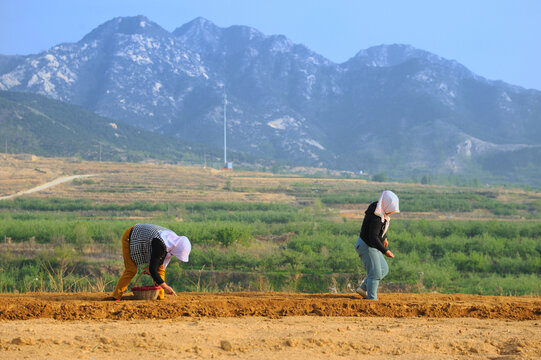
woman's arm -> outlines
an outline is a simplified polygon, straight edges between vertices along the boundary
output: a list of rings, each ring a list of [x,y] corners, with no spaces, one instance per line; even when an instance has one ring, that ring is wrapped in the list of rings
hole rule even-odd
[[[383,240],[379,235],[384,225],[381,221],[379,217],[375,215],[373,215],[370,220],[369,236],[371,237],[372,241],[376,248],[383,253],[386,257],[394,258],[394,254],[389,250],[387,249],[388,243],[387,238],[385,233]]]
[[[164,281],[159,274],[158,271],[159,266],[162,264],[164,259],[166,255],[166,250],[162,243],[159,239],[153,239],[151,243],[151,256],[149,265],[148,270],[151,276],[156,283],[156,284],[161,285]]]
[[[167,254],[166,250],[163,244],[160,240],[155,238],[151,243],[151,257],[148,269],[148,271],[153,279],[167,294],[171,294],[176,296],[176,292],[168,285],[164,281],[159,274],[158,271],[159,266],[162,265],[165,258]]]
[[[379,216],[375,215],[371,215],[369,221],[369,232],[368,236],[370,237],[370,242],[376,248],[384,254],[388,251],[384,245],[384,243],[380,236],[381,231],[383,224]]]

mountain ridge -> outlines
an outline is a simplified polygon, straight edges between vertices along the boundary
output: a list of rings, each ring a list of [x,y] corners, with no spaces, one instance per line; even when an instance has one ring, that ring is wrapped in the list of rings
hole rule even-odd
[[[143,16],[115,18],[99,26],[76,43],[58,45],[43,53],[16,58],[0,57],[0,89],[30,92],[81,105],[98,114],[155,132],[216,147],[223,143],[223,98],[226,91],[228,102],[228,146],[235,150],[271,159],[310,166],[387,173],[392,176],[406,177],[416,174],[476,174],[483,178],[500,172],[492,161],[480,163],[483,157],[505,152],[525,168],[541,164],[533,162],[534,156],[514,156],[519,153],[536,151],[541,133],[541,92],[482,78],[457,62],[405,44],[380,45],[361,50],[345,62],[337,64],[282,35],[266,35],[254,28],[238,25],[222,28],[201,16],[169,32]],[[382,150],[382,143],[392,144],[394,148]],[[522,165],[520,158],[531,159]]]

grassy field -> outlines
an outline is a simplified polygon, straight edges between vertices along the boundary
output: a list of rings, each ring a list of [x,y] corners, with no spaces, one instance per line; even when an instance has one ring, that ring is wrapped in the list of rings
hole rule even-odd
[[[401,214],[394,216],[388,234],[391,248],[397,257],[389,260],[390,274],[382,283],[384,291],[429,291],[505,295],[541,294],[541,193],[533,190],[479,187],[446,187],[427,185],[371,182],[361,179],[324,178],[294,175],[216,170],[167,164],[86,162],[73,159],[55,159],[10,156],[0,159],[0,197],[16,193],[64,176],[73,175],[92,175],[27,195],[0,201],[0,291],[111,291],[123,267],[120,251],[120,236],[127,227],[139,222],[157,223],[189,237],[194,245],[189,264],[173,262],[167,270],[166,279],[176,289],[182,291],[225,291],[242,290],[324,292],[346,292],[357,285],[366,272],[353,249],[367,204],[376,200],[383,189],[392,189],[400,198]]]

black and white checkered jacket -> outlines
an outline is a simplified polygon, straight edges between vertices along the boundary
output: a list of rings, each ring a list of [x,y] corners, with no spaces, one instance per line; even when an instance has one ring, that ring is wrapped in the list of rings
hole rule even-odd
[[[168,230],[167,228],[152,224],[136,224],[131,231],[130,240],[130,256],[137,266],[145,264],[149,264],[151,256],[151,243],[154,238],[160,239],[166,249],[164,241],[160,237],[159,231]]]

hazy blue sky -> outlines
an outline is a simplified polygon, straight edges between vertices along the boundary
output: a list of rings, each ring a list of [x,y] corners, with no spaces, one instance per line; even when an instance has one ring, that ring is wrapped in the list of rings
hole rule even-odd
[[[242,25],[252,26],[266,34],[283,34],[296,43],[301,43],[336,63],[344,62],[362,49],[381,44],[404,43],[459,62],[477,74],[492,80],[499,80],[529,88],[541,89],[541,1],[537,0],[423,0],[370,0],[196,0],[188,1],[176,0],[0,0],[0,54],[6,55],[38,53],[62,42],[76,42],[97,26],[117,16],[143,15],[170,31],[201,15],[219,26]]]

